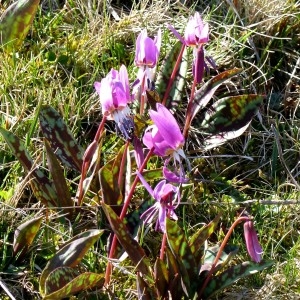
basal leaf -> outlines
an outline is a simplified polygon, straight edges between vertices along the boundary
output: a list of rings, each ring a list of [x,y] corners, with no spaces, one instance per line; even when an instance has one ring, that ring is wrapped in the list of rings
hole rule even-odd
[[[164,299],[168,289],[169,281],[168,271],[164,261],[159,258],[157,258],[155,263],[154,268],[155,285],[157,289],[158,294],[161,299]]]
[[[195,258],[196,263],[198,264],[198,268],[199,268],[199,264],[201,264],[201,259],[203,255],[203,251],[202,247],[206,241],[216,229],[221,217],[221,214],[219,214],[208,224],[199,229],[194,235],[190,238],[189,243],[190,248]]]
[[[117,175],[114,174],[111,169],[107,168],[106,164],[105,166],[101,168],[99,174],[102,194],[103,200],[106,204],[111,205],[113,206],[113,210],[117,213],[120,213],[121,209],[121,206],[123,199],[118,183]]]
[[[213,269],[213,274],[220,270],[221,269],[228,264],[231,259],[236,255],[238,251],[238,247],[233,245],[226,245],[216,265],[214,271]],[[217,244],[216,246],[210,247],[206,249],[204,257],[202,266],[201,267],[200,273],[210,270],[213,263],[220,248]]]
[[[81,172],[82,160],[83,154],[84,152],[80,145],[79,146],[71,132],[60,115],[55,109],[50,106],[42,106],[39,116],[40,124],[43,134],[49,142],[53,151],[61,161],[64,164],[68,167]]]
[[[142,276],[138,273],[137,274],[137,289],[138,299],[145,300],[150,300],[154,299],[154,293],[149,286],[145,281]]]
[[[58,290],[49,294],[46,294],[43,299],[46,300],[54,300],[52,299],[58,300],[63,299],[69,297],[74,294],[84,290],[90,289],[96,287],[102,288],[104,281],[104,274],[99,274],[88,272],[84,273],[79,275],[75,278],[67,283],[62,287]],[[65,272],[61,268],[53,271],[49,276],[46,282],[46,286],[51,280],[58,281],[62,279],[65,280],[63,277]]]
[[[177,260],[178,265],[180,269],[180,275],[182,276],[182,280],[185,286],[187,293],[190,294],[192,286],[190,286],[194,284],[198,274],[197,269],[197,265],[193,256],[193,254],[185,237],[184,233],[177,223],[167,218],[166,221],[166,226],[167,238],[170,248]]]
[[[91,246],[97,241],[102,234],[104,230],[94,230],[96,229],[87,231],[83,234],[78,235],[77,238],[75,237],[67,244],[57,252],[47,264],[43,271],[41,275],[40,282],[40,291],[43,296],[45,293],[45,283],[47,278],[52,271],[59,267],[75,267],[82,259]]]
[[[219,86],[224,82],[230,78],[238,74],[243,70],[241,69],[231,69],[233,70],[228,70],[219,74],[211,79],[202,86],[199,91],[196,92],[193,100],[192,115],[191,121],[193,119],[198,112],[206,106]]]
[[[14,235],[13,248],[13,252],[15,256],[18,255],[18,260],[20,260],[26,252],[32,243],[35,237],[39,230],[42,220],[43,216],[29,220],[16,228]]]
[[[145,277],[151,278],[151,274],[148,259],[147,261],[146,255],[142,247],[138,243],[130,234],[126,226],[124,221],[119,218],[111,207],[102,202],[102,206],[111,226],[113,231],[116,235],[120,243],[134,264],[138,271],[142,273]]]
[[[204,291],[203,295],[203,299],[207,299],[217,292],[232,284],[241,278],[245,277],[263,270],[272,266],[274,262],[270,261],[262,261],[259,263],[249,262],[245,262],[239,265],[234,266],[230,268],[218,275],[213,277],[208,284]]]
[[[38,200],[48,207],[57,207],[57,196],[53,182],[47,177],[44,174],[39,168],[35,168],[33,161],[31,157],[27,151],[22,141],[15,135],[9,131],[5,130],[4,128],[0,128],[0,132],[4,138],[6,142],[23,167],[26,173],[30,174],[33,179],[29,182],[34,193]]]
[[[165,96],[171,75],[175,66],[177,59],[180,54],[182,44],[179,40],[173,47],[167,55],[160,69],[156,82],[156,89],[159,97],[162,101]],[[165,106],[171,109],[175,109],[180,104],[185,83],[185,79],[188,67],[187,53],[187,49],[185,47],[182,57],[178,70],[176,74],[170,90],[167,96]]]
[[[0,41],[1,45],[4,45],[4,48],[9,51],[16,50],[20,47],[28,32],[32,23],[38,7],[40,0],[18,0],[12,4],[5,10],[0,19]]]
[[[46,150],[49,170],[51,174],[54,184],[58,198],[57,203],[59,207],[72,207],[74,204],[71,198],[70,191],[69,193],[69,188],[66,181],[63,170],[56,156],[52,150],[47,140],[45,139],[44,141]],[[71,213],[72,213],[72,209],[71,208],[69,209],[65,209],[66,212]]]
[[[75,268],[65,267],[58,267],[51,272],[47,278],[45,284],[45,294],[48,295],[52,293],[61,289],[79,275],[80,275],[79,270]]]
[[[238,130],[248,124],[256,113],[259,106],[262,103],[263,97],[259,95],[251,95],[241,95],[228,97],[221,99],[216,102],[210,107],[206,113],[203,121],[201,125],[201,129],[206,133],[214,135],[217,134],[223,135],[222,134]]]

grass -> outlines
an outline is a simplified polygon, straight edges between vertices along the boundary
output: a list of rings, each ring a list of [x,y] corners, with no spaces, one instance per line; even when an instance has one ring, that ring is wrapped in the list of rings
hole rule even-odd
[[[187,141],[191,146],[193,174],[196,178],[191,203],[180,210],[180,222],[185,223],[185,231],[192,231],[203,222],[207,222],[219,212],[223,211],[222,227],[218,233],[220,238],[235,216],[237,208],[247,206],[253,216],[264,252],[264,257],[275,260],[274,267],[246,280],[242,280],[218,295],[215,299],[297,299],[299,295],[299,206],[298,201],[300,194],[295,182],[299,184],[299,135],[300,115],[299,111],[300,83],[299,73],[300,25],[300,2],[295,0],[267,1],[220,1],[216,0],[194,3],[192,7],[174,1],[169,5],[162,1],[143,1],[139,4],[108,5],[105,1],[68,1],[64,8],[38,12],[31,31],[19,53],[7,54],[1,51],[0,78],[0,121],[2,126],[22,138],[34,160],[47,169],[40,130],[36,123],[39,104],[49,104],[60,112],[81,144],[85,147],[91,142],[101,120],[100,104],[93,87],[94,80],[100,80],[113,67],[117,69],[123,63],[129,67],[131,82],[135,79],[136,70],[132,65],[137,34],[145,27],[153,35],[168,22],[182,32],[192,10],[199,10],[211,28],[210,41],[206,48],[207,53],[214,58],[220,72],[237,66],[243,68],[245,74],[226,83],[217,91],[216,98],[228,94],[255,93],[266,94],[266,99],[245,135],[221,147],[202,153],[196,140]],[[14,232],[18,225],[39,214],[42,206],[33,195],[29,185],[29,179],[0,136],[0,281],[7,288],[0,291],[0,297],[8,299],[8,291],[17,299],[39,299],[38,284],[40,273],[53,253],[75,233],[84,229],[105,226],[102,213],[91,202],[83,212],[83,216],[73,227],[63,226],[57,221],[55,213],[51,213],[43,222],[42,228],[21,266],[9,265]],[[117,267],[112,279],[112,288],[107,291],[87,291],[79,295],[77,299],[137,299],[133,286],[135,282],[134,271],[127,261]],[[105,240],[101,240],[82,262],[82,268],[100,273],[105,271]],[[145,242],[154,258],[159,248],[159,234],[151,231]],[[105,139],[105,156],[107,160],[116,151],[118,140]],[[164,29],[165,52],[176,39]],[[78,179],[71,181],[71,172],[66,170],[71,190],[75,194]],[[236,230],[232,243],[243,244],[242,231]],[[247,254],[244,246],[236,260],[247,259]],[[196,136],[200,130],[194,123],[194,129]]]

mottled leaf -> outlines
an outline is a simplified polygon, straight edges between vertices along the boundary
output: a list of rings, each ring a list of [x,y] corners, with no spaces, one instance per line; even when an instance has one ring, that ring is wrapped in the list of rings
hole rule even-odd
[[[218,275],[213,277],[209,282],[203,293],[203,299],[207,299],[217,292],[234,283],[239,279],[253,274],[263,270],[272,266],[274,262],[270,261],[262,261],[259,263],[249,262],[245,262],[241,264],[234,266],[230,268]]]
[[[49,144],[47,140],[45,139],[44,141],[46,150],[49,170],[53,180],[57,195],[57,203],[59,207],[72,207],[74,204],[71,198],[71,197],[67,183],[64,174],[64,172],[57,158]],[[66,212],[71,213],[72,213],[72,209],[71,208],[63,210]]]
[[[233,69],[221,73],[217,75],[204,84],[200,89],[200,90],[195,93],[195,96],[193,100],[192,112],[192,116],[191,120],[193,119],[198,112],[206,106],[219,86],[224,82],[230,78],[238,74],[243,70],[241,69]]]
[[[211,235],[215,230],[220,220],[222,214],[218,214],[208,225],[206,225],[201,228],[190,238],[189,243],[190,248],[194,256],[195,260],[198,265],[198,270],[201,263],[201,259],[203,255],[203,246],[205,242]]]
[[[155,285],[157,289],[158,294],[161,299],[164,299],[168,289],[169,277],[168,271],[164,261],[159,258],[157,258],[155,263],[154,265],[154,269]]]
[[[111,207],[102,202],[102,206],[111,226],[113,231],[116,235],[120,243],[134,264],[138,271],[142,273],[145,277],[151,278],[151,274],[148,259],[147,261],[146,255],[142,247],[138,243],[130,234],[128,230],[124,221],[119,218]]]
[[[201,129],[206,133],[214,135],[226,133],[238,130],[246,125],[253,117],[256,113],[259,106],[262,103],[263,97],[259,95],[242,95],[234,96],[223,98],[214,103],[208,110],[205,114],[204,119],[201,125]]]
[[[57,252],[47,264],[42,273],[40,279],[40,291],[43,296],[45,293],[45,283],[47,278],[52,271],[59,267],[75,267],[82,259],[91,246],[97,241],[102,234],[104,230],[90,230],[78,236],[73,238],[71,242],[67,244]]]
[[[18,260],[20,260],[26,252],[32,243],[35,237],[39,230],[42,220],[43,216],[29,220],[17,227],[14,234],[13,248],[13,252],[15,256],[18,255]]]
[[[197,265],[193,256],[193,254],[185,237],[184,233],[177,223],[167,218],[166,221],[166,226],[167,238],[170,248],[177,260],[178,265],[180,270],[180,275],[182,276],[182,280],[184,284],[184,288],[189,296],[190,294],[198,274],[197,269]]]
[[[39,5],[40,0],[18,0],[12,4],[5,10],[0,19],[0,41],[6,50],[10,51],[17,50],[21,46],[23,41],[28,33]]]
[[[60,115],[55,109],[50,106],[42,106],[39,116],[40,124],[43,134],[49,142],[54,152],[64,165],[77,171],[81,172],[82,160],[83,154],[84,152],[80,145],[79,146],[71,132]]]
[[[54,300],[52,299],[58,300],[66,298],[76,293],[89,289],[96,287],[102,288],[104,283],[104,274],[99,274],[88,272],[79,275],[75,278],[68,282],[59,289],[49,294],[48,293],[44,296],[43,300]],[[60,280],[66,281],[66,278],[64,278],[66,272],[64,269],[66,268],[60,268],[54,270],[48,277],[46,281],[46,285],[55,282],[59,283]]]
[[[165,106],[171,109],[175,110],[180,103],[181,103],[182,95],[186,79],[185,79],[188,67],[187,53],[187,49],[185,47],[179,67],[176,73],[169,92],[167,90],[168,85],[174,68],[178,57],[180,54],[182,48],[182,44],[179,40],[173,47],[167,55],[160,69],[156,82],[156,89],[158,93],[159,98],[162,100],[166,98]],[[167,91],[168,95],[164,96]]]
[[[23,142],[15,135],[9,131],[5,130],[4,128],[0,128],[0,132],[4,138],[6,142],[23,167],[26,173],[30,174],[33,179],[29,182],[34,193],[38,200],[48,207],[57,207],[57,196],[53,182],[47,177],[44,174],[38,167],[34,167],[33,161],[26,149]]]

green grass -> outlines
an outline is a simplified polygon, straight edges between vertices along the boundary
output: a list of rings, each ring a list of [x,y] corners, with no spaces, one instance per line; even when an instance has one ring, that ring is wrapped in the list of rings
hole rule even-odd
[[[256,93],[265,94],[266,99],[246,133],[241,137],[223,146],[203,153],[199,149],[198,141],[192,139],[187,142],[194,157],[191,161],[194,176],[198,179],[186,199],[192,203],[180,209],[178,214],[186,232],[194,232],[203,222],[208,223],[218,212],[223,211],[222,225],[214,238],[221,238],[234,219],[238,208],[246,205],[253,216],[264,252],[264,257],[275,261],[273,268],[245,280],[240,281],[220,294],[216,299],[261,299],[294,299],[300,295],[299,284],[299,205],[293,202],[299,199],[300,193],[293,180],[299,183],[299,141],[300,109],[299,47],[300,9],[299,1],[232,1],[238,5],[235,9],[229,2],[216,0],[196,3],[193,8],[177,3],[170,7],[163,1],[152,4],[145,1],[129,10],[125,7],[113,7],[120,20],[110,15],[106,4],[97,5],[98,1],[70,1],[60,10],[37,13],[30,33],[19,52],[10,54],[1,51],[0,78],[0,125],[13,132],[23,140],[36,163],[47,168],[42,136],[36,121],[39,104],[49,104],[59,111],[82,146],[86,147],[92,140],[102,117],[99,100],[94,91],[93,83],[105,76],[112,67],[118,69],[122,63],[128,66],[132,83],[135,78],[136,70],[133,66],[135,39],[142,28],[147,27],[149,32],[154,35],[159,27],[164,29],[163,55],[175,40],[165,27],[165,23],[172,23],[179,31],[183,30],[192,8],[198,10],[210,26],[210,42],[206,48],[207,54],[214,58],[220,71],[236,67],[243,67],[244,75],[227,82],[216,92],[216,98],[228,94]],[[92,193],[83,213],[74,224],[60,224],[54,211],[47,213],[42,228],[21,264],[14,266],[10,264],[14,231],[19,224],[38,215],[43,206],[34,196],[29,186],[29,179],[0,135],[0,280],[16,299],[39,299],[38,284],[40,274],[47,262],[59,247],[80,231],[91,228],[108,227],[102,213],[96,206]],[[136,299],[134,269],[126,260],[116,267],[109,290],[85,291],[77,299]],[[101,239],[80,264],[82,269],[100,273],[105,272],[106,263],[105,238]],[[108,133],[103,146],[103,160],[108,161],[118,150],[119,144]],[[152,230],[143,241],[154,259],[160,244],[160,235]],[[241,227],[234,232],[231,242],[242,246],[236,261],[248,260]],[[74,195],[79,181],[71,171],[65,171],[71,191]],[[7,291],[0,289],[0,298],[8,299]],[[193,124],[195,135],[199,132],[198,124]],[[271,124],[280,138],[276,141]]]

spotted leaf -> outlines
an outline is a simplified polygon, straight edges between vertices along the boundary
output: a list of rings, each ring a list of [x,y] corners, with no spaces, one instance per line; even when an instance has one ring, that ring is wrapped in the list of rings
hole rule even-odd
[[[203,255],[204,251],[204,247],[203,246],[206,241],[211,235],[215,230],[220,220],[221,215],[220,213],[217,217],[208,224],[199,229],[189,240],[189,242],[190,248],[195,258],[195,260],[198,265],[198,270],[201,263],[201,259]]]
[[[46,289],[45,291],[45,286],[46,280],[51,272],[60,267],[75,267],[82,259],[86,253],[91,247],[99,238],[102,234],[104,230],[99,230],[93,229],[95,230],[90,230],[76,236],[73,239],[57,252],[47,264],[42,273],[40,279],[40,291],[42,295],[45,295]]]
[[[56,156],[52,150],[47,140],[45,139],[44,141],[46,150],[49,170],[53,179],[53,181],[57,194],[58,198],[57,203],[60,207],[72,207],[74,204],[71,198],[70,191],[69,193],[69,188],[65,179],[63,170]],[[65,212],[72,213],[72,208],[67,208],[69,209],[65,209]]]
[[[97,287],[101,288],[104,283],[104,275],[90,272],[86,272],[77,276],[76,275],[77,271],[71,268],[62,267],[54,270],[49,274],[45,283],[46,289],[46,293],[43,299],[46,300],[54,299],[57,300],[63,299],[69,297],[74,294],[97,286]]]
[[[200,110],[207,106],[208,102],[209,102],[216,91],[221,84],[232,77],[238,74],[243,70],[239,69],[235,68],[237,69],[228,70],[219,74],[211,79],[202,86],[199,91],[196,92],[193,101],[192,112],[192,116],[191,121]]]
[[[193,289],[196,282],[198,272],[197,271],[197,265],[193,256],[193,254],[185,237],[184,233],[177,223],[167,218],[166,221],[166,227],[167,237],[168,243],[172,252],[176,258],[180,271],[180,275],[182,276],[182,280],[184,285],[183,287],[187,294],[190,295]]]
[[[169,281],[169,276],[168,271],[166,265],[163,260],[162,260],[159,258],[157,258],[154,267],[155,284],[158,292],[158,294],[160,299],[164,299],[168,289]]]
[[[34,167],[33,161],[26,149],[23,142],[15,135],[9,131],[5,130],[4,128],[0,128],[0,132],[4,138],[6,142],[23,167],[26,173],[30,174],[32,180],[30,180],[30,184],[35,196],[45,205],[48,207],[57,207],[57,196],[53,182],[47,177],[44,174],[38,167]]]
[[[146,255],[142,247],[138,243],[130,234],[126,226],[125,222],[118,217],[111,207],[102,202],[102,206],[107,218],[108,218],[110,224],[113,231],[116,235],[120,243],[134,264],[137,270],[142,273],[145,277],[151,278],[151,274],[148,259],[147,261]]]
[[[232,284],[238,280],[238,279],[246,277],[263,270],[272,266],[274,262],[270,261],[262,261],[259,263],[249,262],[245,262],[241,264],[232,267],[223,272],[218,275],[213,277],[209,282],[204,291],[201,299],[207,299],[214,295],[214,294]]]
[[[253,94],[247,95],[241,95],[223,98],[214,103],[208,110],[205,115],[204,119],[201,125],[201,129],[206,133],[214,135],[236,131],[248,124],[253,117],[256,113],[259,106],[262,102],[263,98],[262,96]]]
[[[16,257],[16,255],[18,256],[18,260],[22,259],[24,254],[25,254],[32,243],[35,237],[39,230],[42,220],[43,216],[36,218],[35,218],[28,221],[24,223],[17,227],[14,234],[13,248],[13,252]]]
[[[61,161],[64,164],[68,167],[81,172],[82,160],[83,154],[84,152],[80,145],[79,146],[71,132],[58,112],[53,108],[49,106],[42,106],[39,114],[40,126],[42,130],[43,134],[49,142],[54,152]]]
[[[12,4],[5,10],[0,19],[0,41],[6,50],[10,51],[17,50],[22,44],[29,30],[32,23],[38,7],[40,0],[18,0]]]

